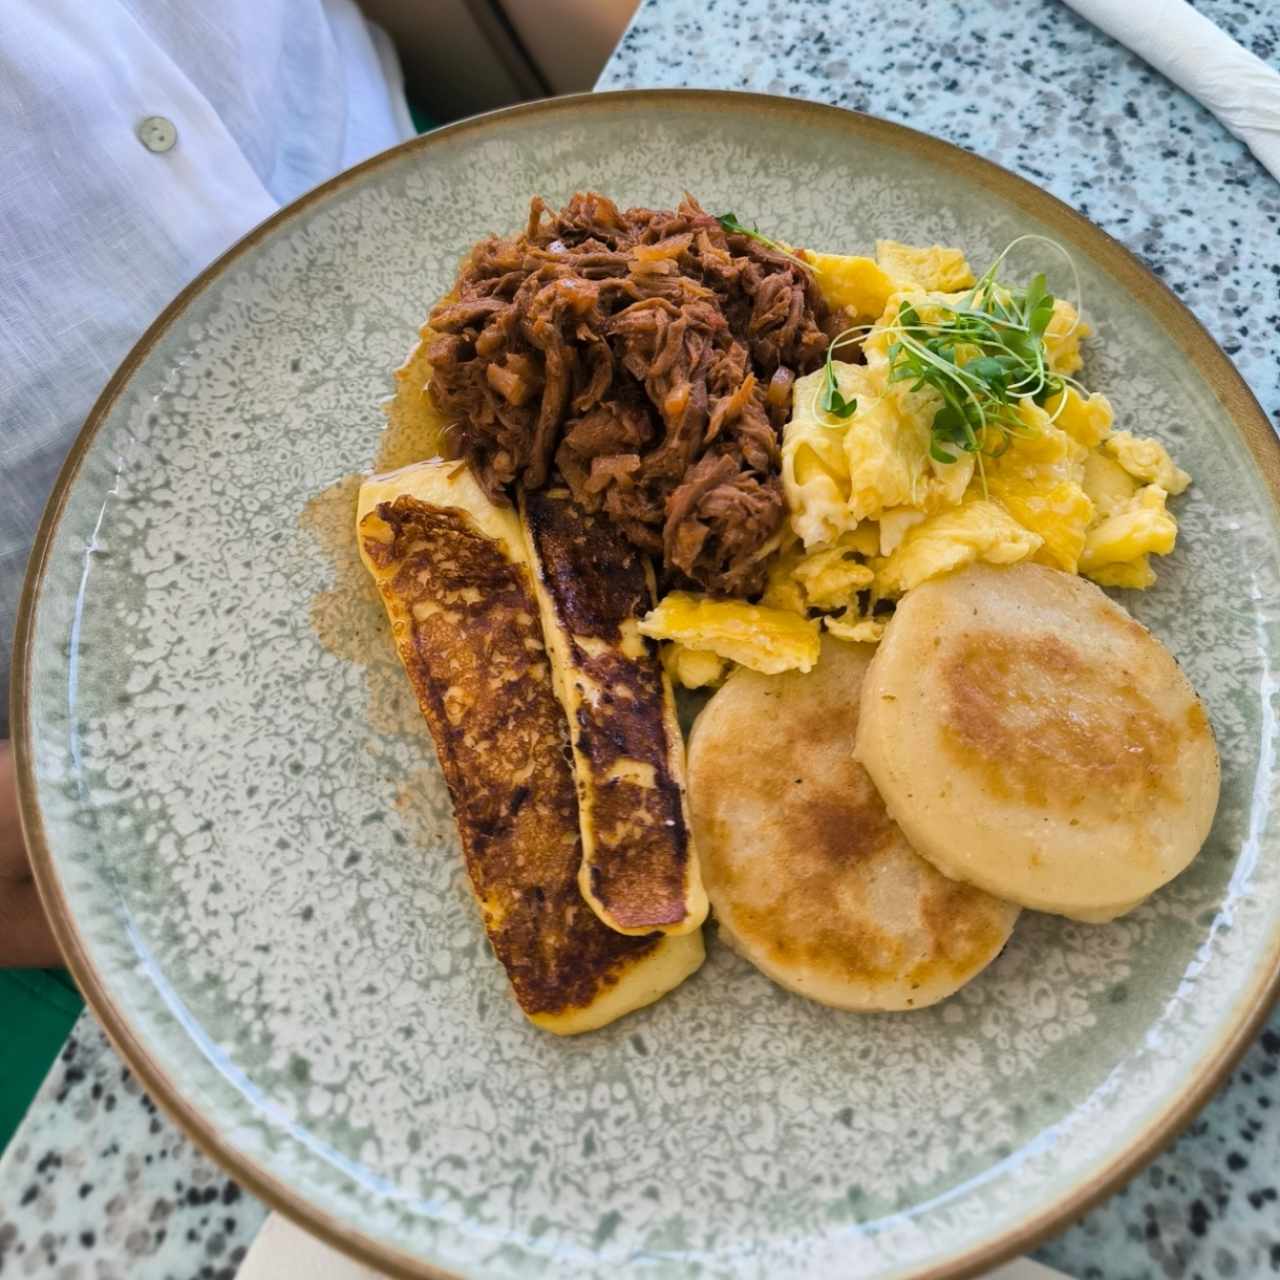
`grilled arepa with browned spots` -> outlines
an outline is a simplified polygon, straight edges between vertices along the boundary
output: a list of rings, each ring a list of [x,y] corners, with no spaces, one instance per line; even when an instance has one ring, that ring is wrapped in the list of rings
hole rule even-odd
[[[568,721],[577,779],[583,850],[579,885],[585,900],[608,926],[623,933],[686,932],[701,926],[708,908],[689,826],[685,793],[685,751],[670,685],[654,642],[639,634],[639,620],[654,606],[654,573],[650,563],[605,516],[580,510],[566,490],[524,491],[519,502],[555,687]]]
[[[1187,867],[1209,833],[1219,794],[1219,761],[1209,720],[1192,686],[1164,646],[1096,586],[1080,578],[1034,563],[1002,567],[976,565],[916,587],[898,605],[866,678],[857,753],[913,846],[943,873],[1031,907],[1088,921],[1103,921],[1124,913]]]
[[[694,723],[689,752],[690,799],[707,891],[723,938],[774,981],[802,995],[839,1008],[864,1011],[917,1009],[946,998],[982,970],[1003,949],[1020,911],[1016,906],[945,877],[914,852],[854,756],[860,690],[873,648],[826,638],[813,672],[764,675],[741,667],[712,698]]]
[[[562,1035],[591,1030],[659,998],[698,968],[704,956],[701,934],[625,936],[605,926],[583,901],[577,884],[583,849],[564,714],[554,692],[524,539],[515,510],[492,504],[463,463],[431,461],[370,479],[361,489],[356,520],[360,553],[378,587],[391,624],[393,639],[435,741],[439,763],[450,790],[467,867],[493,949],[505,968],[520,1006],[535,1024]]]

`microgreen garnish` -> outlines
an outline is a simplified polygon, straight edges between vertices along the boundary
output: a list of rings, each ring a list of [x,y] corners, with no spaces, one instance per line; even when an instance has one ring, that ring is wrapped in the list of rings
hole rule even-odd
[[[756,227],[747,227],[739,221],[734,213],[730,212],[716,216],[716,220],[726,233],[743,235],[755,240],[792,261],[809,272],[816,270],[812,265],[792,252],[780,243],[760,233]]]
[[[943,400],[932,418],[929,455],[939,463],[953,463],[965,452],[974,455],[985,492],[984,455],[995,457],[1006,451],[1013,437],[1030,431],[1018,408],[1024,398],[1041,405],[1076,380],[1050,371],[1045,338],[1056,304],[1043,274],[1036,274],[1024,289],[1012,289],[998,282],[998,272],[1012,248],[1026,240],[1043,240],[1035,235],[1013,240],[963,297],[954,303],[931,298],[918,304],[903,300],[888,330],[891,340],[888,350],[890,382],[909,382],[912,392],[931,387]],[[837,336],[830,345],[818,405],[841,419],[852,413],[837,391],[832,363],[835,351],[869,329],[860,325]],[[1074,264],[1060,245],[1045,241],[1066,258],[1075,277]]]
[[[833,363],[833,354],[835,347],[834,342],[828,349],[819,399],[819,406],[824,412],[841,420],[848,419],[857,410],[857,401],[856,397],[847,400],[841,395],[835,375]]]

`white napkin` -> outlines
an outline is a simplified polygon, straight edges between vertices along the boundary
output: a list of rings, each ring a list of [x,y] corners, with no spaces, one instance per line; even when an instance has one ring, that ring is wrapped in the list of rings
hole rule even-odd
[[[237,1274],[236,1280],[378,1280],[379,1273],[346,1257],[312,1237],[278,1213],[272,1213],[255,1239]],[[986,1275],[985,1280],[1072,1280],[1062,1273],[1027,1259],[1018,1259]]]
[[[1273,176],[1280,180],[1280,73],[1231,38],[1183,0],[1064,0],[1069,7],[1121,43],[1209,109],[1233,134],[1244,141]]]
[[[271,1213],[255,1238],[237,1273],[236,1280],[381,1280],[382,1274],[350,1258],[310,1235],[279,1213]]]
[[[1026,1258],[1019,1258],[990,1273],[979,1280],[1073,1280],[1062,1272]]]

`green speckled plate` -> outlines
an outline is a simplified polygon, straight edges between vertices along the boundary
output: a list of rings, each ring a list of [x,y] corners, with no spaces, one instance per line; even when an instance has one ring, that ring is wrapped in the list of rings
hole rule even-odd
[[[1227,361],[1177,301],[1114,242],[1035,188],[967,154],[898,127],[825,107],[742,95],[655,91],[570,99],[500,112],[406,144],[331,182],[258,229],[189,288],[148,332],[101,397],[64,472],[40,535],[20,624],[15,711],[25,818],[43,893],[85,994],[153,1094],[248,1186],[342,1247],[402,1274],[492,1277],[890,1277],[967,1275],[1034,1241],[1131,1172],[1194,1113],[1258,1024],[1275,986],[1280,927],[1276,816],[1277,448],[1262,414]],[[1019,232],[1045,232],[1071,247],[1096,329],[1085,377],[1113,399],[1120,425],[1166,438],[1197,483],[1178,507],[1184,532],[1155,589],[1132,605],[1174,651],[1206,698],[1224,755],[1223,803],[1210,842],[1190,870],[1131,916],[1102,928],[1026,913],[1003,957],[949,1003],[911,1015],[847,1016],[785,994],[712,939],[706,967],[668,999],[601,1032],[566,1042],[535,1030],[516,1012],[471,902],[433,756],[348,547],[351,476],[371,464],[394,369],[472,240],[522,223],[530,192],[556,201],[593,186],[632,204],[670,204],[686,188],[795,242],[857,251],[881,236],[964,245],[979,263]]]

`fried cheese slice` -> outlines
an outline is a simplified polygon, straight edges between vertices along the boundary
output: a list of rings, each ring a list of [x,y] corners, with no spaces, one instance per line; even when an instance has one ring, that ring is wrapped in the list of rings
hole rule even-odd
[[[605,926],[584,901],[577,885],[582,856],[577,799],[562,708],[555,696],[524,539],[516,512],[491,503],[464,463],[432,460],[368,479],[358,496],[357,527],[358,548],[386,607],[395,646],[429,726],[453,803],[466,865],[493,950],[506,970],[518,1003],[533,1023],[561,1035],[593,1030],[658,999],[697,969],[705,956],[701,934],[626,936]]]
[[[708,911],[688,816],[685,785],[685,754],[671,687],[654,642],[640,634],[639,622],[652,606],[655,595],[653,567],[608,519],[580,510],[565,489],[523,492],[520,510],[555,688],[569,725],[577,779],[583,855],[579,884],[583,897],[605,924],[623,934],[687,933],[700,927]]]

